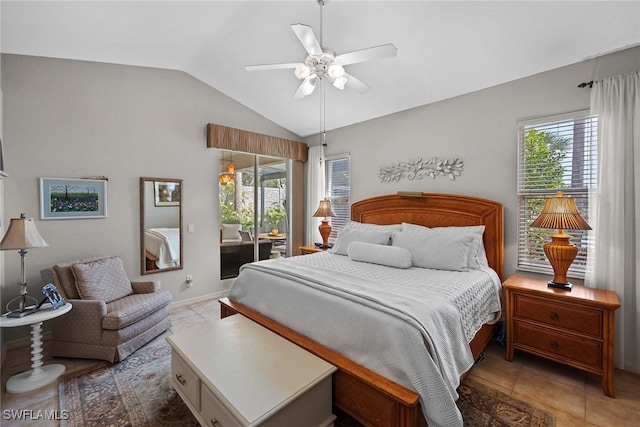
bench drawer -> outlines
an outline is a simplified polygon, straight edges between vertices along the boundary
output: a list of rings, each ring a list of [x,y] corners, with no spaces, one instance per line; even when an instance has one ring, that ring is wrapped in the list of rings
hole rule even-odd
[[[172,367],[171,371],[173,384],[182,391],[192,405],[198,410],[200,410],[200,381],[198,377],[194,372],[182,359],[174,350],[171,357],[171,363]]]
[[[235,421],[226,409],[222,405],[214,394],[206,386],[202,385],[201,388],[201,401],[202,405],[201,410],[201,415],[208,427],[241,427],[241,424]]]

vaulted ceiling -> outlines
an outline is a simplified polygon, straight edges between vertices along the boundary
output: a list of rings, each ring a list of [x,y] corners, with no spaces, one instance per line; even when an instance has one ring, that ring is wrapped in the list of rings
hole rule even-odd
[[[346,66],[346,71],[372,87],[365,95],[349,90],[340,91],[329,85],[325,89],[325,129],[330,130],[475,91],[640,44],[640,1],[364,1],[328,0],[322,10],[322,45],[340,54],[389,43],[397,46],[398,56]],[[276,1],[128,1],[120,2],[104,1],[2,1],[2,52],[182,70],[301,137],[321,131],[321,89],[301,100],[291,97],[300,83],[291,70],[248,72],[243,67],[255,64],[302,62],[307,54],[289,25],[299,23],[310,25],[320,39],[320,7],[315,0]],[[576,85],[583,76],[576,76]]]

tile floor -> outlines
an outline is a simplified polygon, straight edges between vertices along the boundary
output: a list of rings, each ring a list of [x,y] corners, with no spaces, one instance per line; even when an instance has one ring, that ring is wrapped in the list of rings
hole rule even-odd
[[[608,398],[602,392],[599,377],[533,356],[518,352],[513,362],[505,362],[504,357],[504,348],[492,343],[487,350],[485,359],[470,370],[471,378],[538,407],[550,411],[555,415],[556,427],[633,426],[638,425],[640,418],[640,376],[617,370],[615,381],[616,399]],[[20,421],[8,419],[11,410],[29,409],[35,413],[39,410],[59,410],[58,384],[54,383],[32,392],[21,394],[7,394],[4,387],[8,377],[30,368],[29,352],[26,348],[9,351],[1,370],[2,393],[0,425],[4,427],[59,426],[59,421],[36,420]],[[171,316],[173,324],[171,332],[176,333],[193,325],[219,319],[218,301],[210,300],[172,309]],[[106,364],[107,362],[47,357],[45,344],[45,363],[63,363],[68,372],[82,368],[90,364]]]

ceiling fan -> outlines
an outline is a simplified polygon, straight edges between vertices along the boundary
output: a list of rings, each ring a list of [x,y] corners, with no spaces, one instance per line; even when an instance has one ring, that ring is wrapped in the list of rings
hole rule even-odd
[[[397,48],[392,44],[387,44],[338,55],[321,45],[322,38],[318,41],[311,27],[304,24],[291,24],[292,29],[304,47],[308,54],[303,62],[257,65],[245,66],[246,71],[257,71],[283,69],[294,69],[294,75],[302,82],[294,94],[293,98],[302,98],[311,94],[315,89],[317,81],[326,78],[335,87],[341,90],[345,88],[352,89],[360,93],[364,93],[370,89],[368,85],[346,72],[344,66],[372,60],[396,56]],[[322,7],[328,0],[316,0],[321,7],[320,22],[320,33],[322,37]]]

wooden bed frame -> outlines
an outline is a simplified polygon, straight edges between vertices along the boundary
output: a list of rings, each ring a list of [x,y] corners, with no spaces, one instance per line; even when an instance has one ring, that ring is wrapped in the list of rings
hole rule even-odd
[[[334,404],[366,426],[389,427],[414,427],[427,426],[421,411],[418,394],[366,368],[296,332],[245,306],[226,298],[220,300],[222,317],[240,313],[329,362],[338,368],[333,377],[333,396]],[[431,227],[485,225],[484,242],[489,264],[502,279],[503,267],[503,208],[501,204],[493,201],[467,196],[441,194],[415,193],[401,194],[376,197],[353,203],[351,209],[351,220],[360,222],[385,225],[405,222]],[[493,335],[494,325],[484,325],[469,345],[475,358],[479,357]]]

